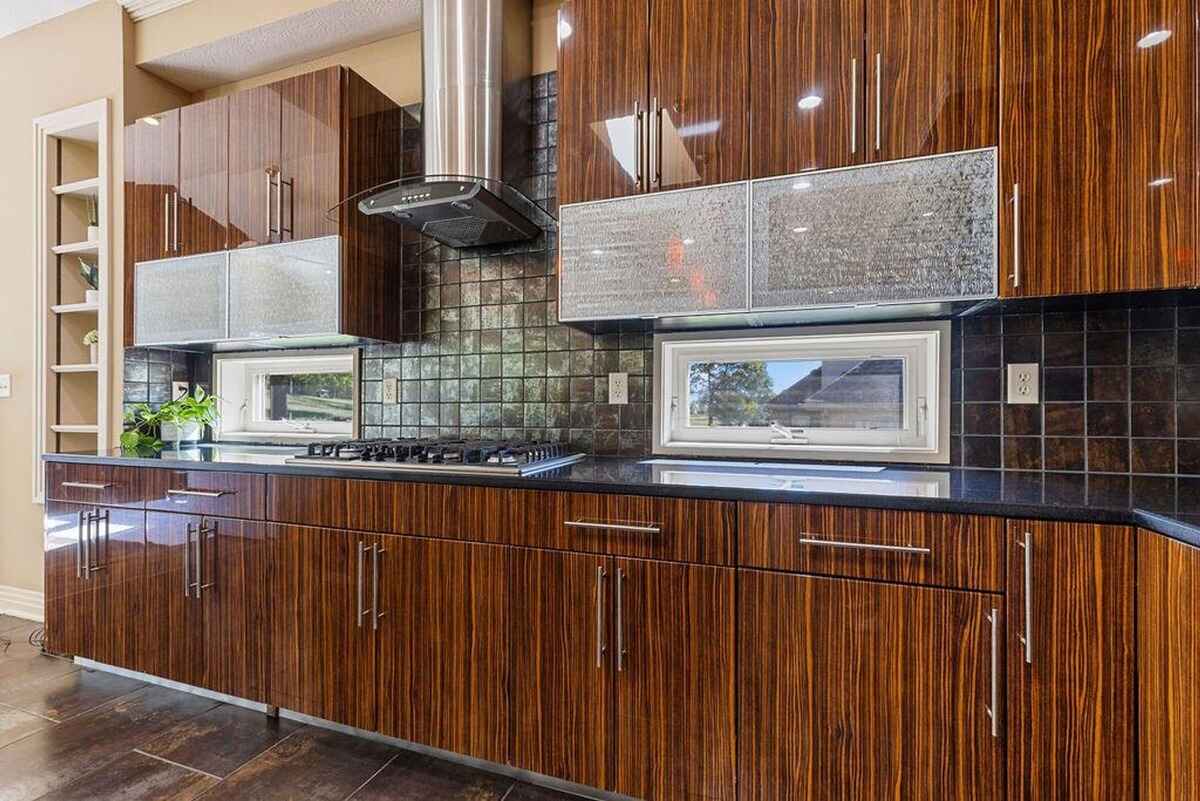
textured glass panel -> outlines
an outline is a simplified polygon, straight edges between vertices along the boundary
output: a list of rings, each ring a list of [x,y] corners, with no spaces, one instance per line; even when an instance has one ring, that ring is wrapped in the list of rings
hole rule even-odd
[[[227,272],[226,253],[219,253],[139,263],[135,271],[135,343],[139,345],[201,343],[224,339],[226,334]]]
[[[230,251],[230,338],[239,339],[336,333],[339,329],[339,307],[340,237],[332,236],[322,238]]]
[[[646,195],[612,201],[567,206],[561,209],[561,280],[560,319],[571,320],[688,314],[746,309],[746,274],[748,185],[744,183]]]
[[[989,297],[996,295],[996,162],[994,149],[816,173],[754,182],[752,190],[753,215],[752,305],[756,308],[792,308],[832,304],[890,302]]]

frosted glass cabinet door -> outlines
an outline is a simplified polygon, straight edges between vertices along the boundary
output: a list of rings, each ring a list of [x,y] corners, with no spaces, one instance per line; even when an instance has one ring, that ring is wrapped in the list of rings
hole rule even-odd
[[[281,336],[323,335],[339,333],[340,279],[340,236],[328,237],[230,251],[230,338],[234,340]]]
[[[748,183],[737,183],[561,207],[560,216],[560,320],[577,320],[703,314],[725,311],[744,311],[747,307]]]
[[[134,339],[136,345],[204,343],[225,339],[227,332],[227,258],[224,252],[138,263],[135,267],[134,292]]]
[[[997,290],[996,153],[991,149],[756,181],[752,185],[753,238],[751,300],[753,309],[795,308],[858,303],[914,302],[995,297]]]

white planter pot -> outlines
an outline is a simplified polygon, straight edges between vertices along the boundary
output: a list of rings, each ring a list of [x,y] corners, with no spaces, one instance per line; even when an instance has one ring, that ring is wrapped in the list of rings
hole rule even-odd
[[[93,343],[89,345],[90,361],[91,364],[98,364],[99,352],[99,347],[98,343]]]
[[[191,442],[198,441],[202,434],[202,426],[198,423],[192,422],[179,425],[165,421],[161,426],[160,437],[164,443]]]
[[[87,242],[98,242],[100,237],[100,227],[89,225],[87,228]]]

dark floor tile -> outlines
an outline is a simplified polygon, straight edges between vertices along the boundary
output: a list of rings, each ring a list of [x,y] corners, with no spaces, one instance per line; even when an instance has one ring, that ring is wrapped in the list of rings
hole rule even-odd
[[[505,798],[505,801],[578,801],[578,796],[567,794],[533,785],[518,783],[512,789]]]
[[[32,623],[1,633],[10,643],[0,654],[0,702],[4,702],[6,696],[12,696],[21,692],[30,686],[57,677],[79,671],[79,667],[70,660],[45,654],[37,647],[29,644],[29,637],[39,626]]]
[[[136,752],[129,752],[101,768],[87,774],[59,789],[41,797],[38,801],[129,801],[146,799],[156,801],[192,801],[216,785],[219,780]]]
[[[90,772],[104,767],[158,733],[215,706],[216,702],[173,690],[151,686],[74,720],[68,725],[57,725],[35,733],[0,750],[0,801],[30,801],[69,784]]]
[[[4,633],[17,628],[27,627],[33,625],[40,628],[40,624],[36,624],[32,621],[27,620],[9,615],[0,614],[0,633]]]
[[[110,673],[92,670],[78,670],[66,674],[27,684],[13,690],[0,689],[0,702],[60,722],[88,712],[147,685],[136,680]]]
[[[224,778],[286,737],[301,728],[302,724],[284,719],[268,717],[260,712],[229,705],[221,705],[202,715],[193,718],[163,733],[151,741],[140,746],[139,750],[203,772]]]
[[[53,721],[10,707],[0,705],[0,749],[37,731],[56,725]]]
[[[352,801],[473,801],[501,801],[515,782],[509,778],[412,752],[402,751],[396,758],[351,797]]]
[[[223,801],[282,801],[302,798],[306,801],[342,801],[371,778],[397,754],[397,749],[373,741],[323,729],[307,728],[298,731],[235,772],[221,785],[219,797]]]

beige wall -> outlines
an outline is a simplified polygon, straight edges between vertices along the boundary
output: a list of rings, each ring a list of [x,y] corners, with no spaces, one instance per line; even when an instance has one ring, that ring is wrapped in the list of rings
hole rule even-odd
[[[115,178],[108,222],[113,330],[101,340],[107,343],[114,376],[112,434],[118,431],[122,363],[120,293],[123,253],[122,173],[121,130],[128,111],[180,104],[187,96],[130,66],[123,54],[128,22],[115,0],[103,0],[0,39],[0,75],[8,76],[1,91],[5,112],[0,118],[0,185],[8,190],[0,195],[0,262],[4,271],[4,290],[0,295],[0,372],[13,374],[12,398],[0,399],[0,505],[0,584],[39,591],[42,585],[41,507],[32,503],[33,479],[30,458],[33,449],[34,325],[34,261],[33,200],[34,175],[32,120],[44,114],[106,97],[110,99],[112,154],[108,173]],[[135,101],[126,105],[126,94]]]

